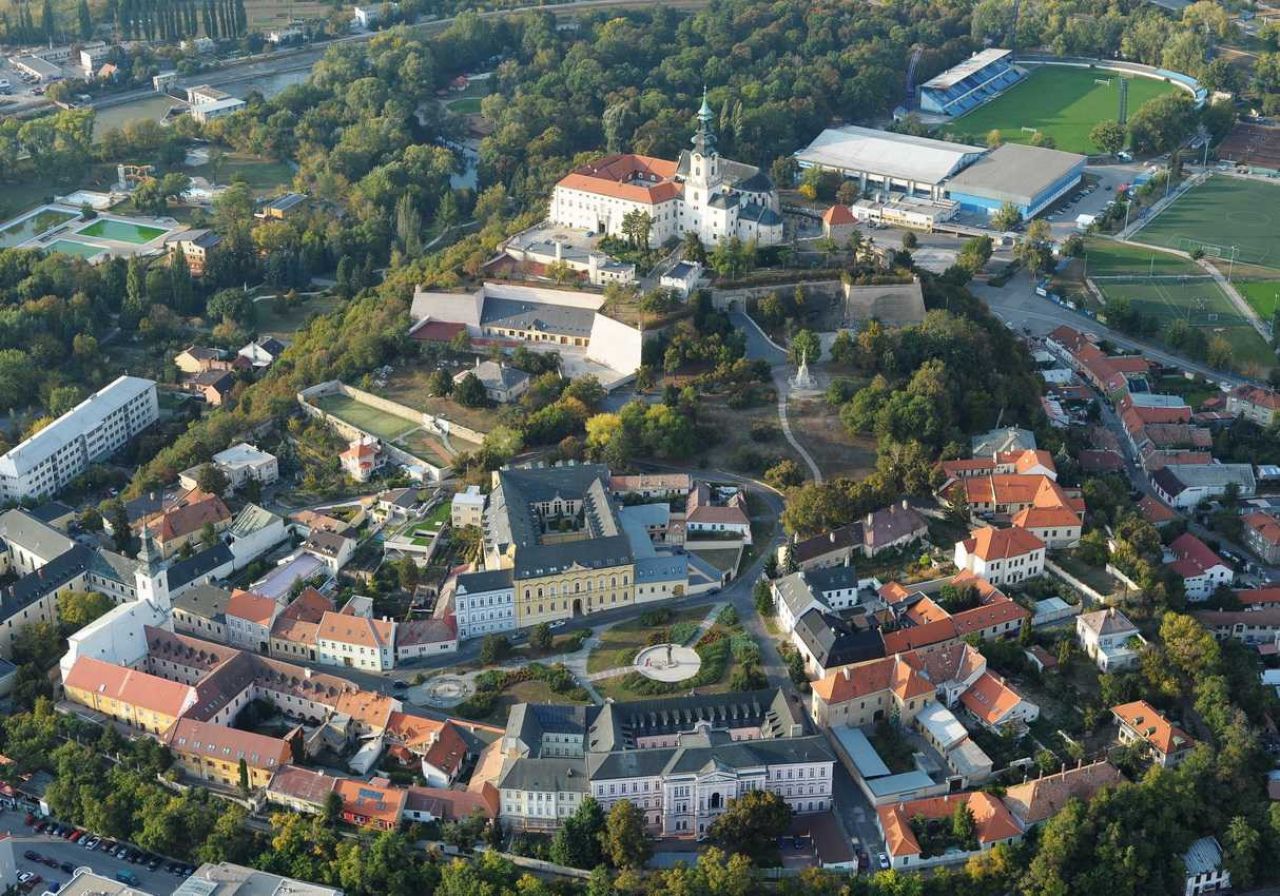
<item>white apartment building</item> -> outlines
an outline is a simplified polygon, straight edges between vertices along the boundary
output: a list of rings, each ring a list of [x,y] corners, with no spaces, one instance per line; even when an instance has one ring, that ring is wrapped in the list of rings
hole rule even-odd
[[[212,461],[228,478],[231,488],[236,489],[250,481],[256,481],[264,485],[275,482],[279,476],[278,460],[275,456],[247,443],[240,443],[213,456]]]
[[[158,401],[155,381],[136,377],[121,376],[0,457],[0,500],[17,502],[29,498],[51,497],[80,475],[93,463],[111,455],[158,419]]]
[[[373,671],[389,671],[395,664],[395,622],[329,611],[322,617],[317,634],[317,657],[319,662],[331,665]]]
[[[513,581],[510,568],[463,574],[457,577],[454,595],[454,611],[458,629],[458,640],[464,640],[491,633],[510,631],[516,628]]]
[[[451,525],[455,528],[470,526],[482,527],[483,523],[483,514],[486,501],[486,497],[477,485],[470,485],[464,490],[454,495],[451,502]]]
[[[1041,575],[1044,570],[1046,547],[1044,542],[1030,531],[1015,527],[1004,529],[986,527],[971,531],[971,538],[955,543],[954,562],[957,568],[968,571],[998,587]]]

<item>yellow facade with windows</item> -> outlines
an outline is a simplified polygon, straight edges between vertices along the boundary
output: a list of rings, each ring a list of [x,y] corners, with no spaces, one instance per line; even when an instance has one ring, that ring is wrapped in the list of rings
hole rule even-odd
[[[634,564],[626,564],[617,566],[593,569],[574,565],[559,573],[528,579],[518,579],[514,582],[515,594],[516,628],[520,628],[567,619],[631,605],[634,601]]]

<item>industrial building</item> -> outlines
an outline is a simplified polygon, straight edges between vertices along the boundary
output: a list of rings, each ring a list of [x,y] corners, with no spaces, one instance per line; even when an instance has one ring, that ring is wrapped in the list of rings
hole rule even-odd
[[[945,198],[945,180],[981,157],[985,150],[980,147],[854,126],[826,129],[795,157],[802,168],[817,167],[838,172],[851,179],[857,180],[864,191],[869,187],[933,199]]]
[[[1085,156],[1047,148],[1010,143],[998,146],[952,177],[947,184],[948,195],[966,211],[994,212],[1007,202],[1016,206],[1025,219],[1030,219],[1077,186],[1082,178],[1086,162]]]

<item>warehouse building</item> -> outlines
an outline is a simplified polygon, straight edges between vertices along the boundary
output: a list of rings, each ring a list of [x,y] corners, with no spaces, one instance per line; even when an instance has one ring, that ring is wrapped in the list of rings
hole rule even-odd
[[[1086,162],[1085,156],[1047,148],[1016,144],[1004,144],[992,150],[950,178],[946,186],[948,195],[966,211],[994,212],[1007,202],[1017,207],[1025,219],[1030,219],[1077,186],[1083,175]]]
[[[795,157],[802,168],[816,167],[837,172],[858,181],[863,190],[870,188],[933,199],[945,198],[945,180],[979,159],[985,151],[979,147],[855,126],[826,129],[806,148],[796,153]]]

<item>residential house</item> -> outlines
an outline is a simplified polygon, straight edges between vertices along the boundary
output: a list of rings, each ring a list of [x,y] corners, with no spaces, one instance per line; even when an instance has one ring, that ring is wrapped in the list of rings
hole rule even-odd
[[[312,532],[302,547],[303,551],[316,557],[324,562],[331,574],[336,575],[355,553],[357,543],[353,538],[327,531],[319,530]]]
[[[231,490],[236,490],[251,482],[257,482],[262,485],[268,485],[278,480],[279,470],[277,458],[273,455],[245,442],[242,442],[212,456],[211,463],[227,476],[228,486]],[[195,478],[201,468],[197,467],[183,473],[180,482],[184,488],[195,488]]]
[[[682,260],[660,276],[659,285],[664,288],[674,290],[683,299],[688,298],[696,288],[701,279],[703,267],[699,262],[688,260]]]
[[[339,795],[342,801],[341,816],[343,820],[353,825],[387,831],[395,830],[399,827],[408,793],[402,788],[391,786],[388,780],[376,777],[366,781],[337,778],[333,791]]]
[[[264,201],[254,213],[255,218],[267,220],[284,220],[304,210],[307,197],[305,195],[293,192],[289,192]]]
[[[395,658],[398,665],[428,656],[454,652],[458,649],[459,636],[455,617],[451,614],[437,617],[415,618],[396,624]]]
[[[732,487],[714,487],[704,482],[697,482],[690,491],[686,503],[685,525],[686,539],[737,537],[743,544],[751,545],[752,539],[745,491]]]
[[[1175,766],[1190,754],[1196,743],[1186,732],[1174,725],[1144,699],[1112,707],[1112,713],[1119,726],[1119,738],[1122,743],[1141,743],[1154,762],[1164,768]]]
[[[1267,564],[1272,565],[1280,564],[1280,521],[1270,514],[1257,511],[1246,514],[1243,518],[1243,536],[1245,544],[1251,551]]]
[[[183,388],[198,395],[211,407],[221,407],[229,397],[236,381],[234,375],[226,370],[210,370],[187,377],[183,383]]]
[[[181,254],[193,276],[200,277],[207,271],[212,257],[222,241],[222,237],[213,231],[206,229],[193,229],[178,233],[166,240],[171,256]]]
[[[371,436],[364,436],[349,443],[349,447],[339,454],[339,460],[343,471],[353,480],[360,483],[367,482],[375,472],[384,466],[387,459],[379,440]]]
[[[334,603],[315,589],[308,586],[286,607],[279,613],[272,627],[269,649],[269,655],[280,659],[317,661],[319,625],[325,614],[336,610]]]
[[[1029,450],[1036,451],[1037,445],[1034,433],[1029,430],[1007,425],[975,436],[971,440],[971,455],[975,457],[984,457],[1000,454],[1020,453]]]
[[[800,617],[810,609],[817,609],[827,613],[835,613],[851,609],[875,598],[880,583],[874,578],[859,578],[855,569],[850,566],[820,568],[793,573],[771,582],[770,587],[779,624],[784,631],[791,631]]]
[[[161,559],[168,559],[189,545],[194,546],[212,531],[215,535],[226,530],[232,522],[232,514],[219,496],[193,491],[185,495],[174,504],[155,514],[143,518],[134,528],[150,536],[159,552]]]
[[[1184,580],[1186,598],[1192,602],[1207,600],[1219,586],[1230,586],[1234,578],[1234,570],[1202,541],[1192,533],[1183,533],[1168,546],[1167,567]]]
[[[451,525],[455,528],[461,528],[467,526],[474,526],[478,528],[483,525],[483,515],[486,502],[486,498],[478,485],[469,485],[463,490],[455,494],[451,501]]]
[[[847,621],[839,616],[815,608],[808,610],[797,619],[790,634],[790,641],[803,659],[806,673],[816,678],[824,677],[830,670],[884,656],[883,642],[880,633],[863,618]]]
[[[1234,638],[1250,646],[1265,646],[1273,650],[1280,642],[1280,606],[1272,603],[1247,605],[1244,610],[1229,611],[1223,610],[1211,610],[1195,611],[1191,614],[1218,638]]]
[[[1179,514],[1167,505],[1149,495],[1145,495],[1138,501],[1137,508],[1139,513],[1149,522],[1159,528],[1179,518]]]
[[[930,651],[944,648],[970,635],[977,635],[982,641],[1015,638],[1032,616],[1030,612],[1001,592],[990,582],[964,570],[946,581],[936,581],[930,585],[935,591],[948,584],[958,588],[973,587],[977,591],[978,605],[951,614],[921,590],[911,590],[897,583],[891,583],[880,588],[880,597],[891,605],[895,619],[894,628],[881,630],[887,655],[915,650]]]
[[[395,666],[395,646],[396,624],[389,620],[382,620],[336,612],[327,612],[321,619],[317,636],[318,660],[323,663],[371,671],[388,671]]]
[[[175,631],[223,643],[228,643],[226,608],[232,597],[231,591],[209,584],[201,584],[187,590],[172,601],[171,617]]]
[[[686,473],[669,473],[665,474],[614,474],[609,477],[609,492],[618,498],[643,498],[647,500],[662,500],[683,502],[692,486],[692,477]]]
[[[501,404],[508,404],[517,400],[528,390],[531,380],[527,373],[504,363],[477,359],[475,366],[455,374],[452,380],[456,386],[469,376],[474,376],[484,388],[486,396],[492,401]]]
[[[458,638],[464,640],[486,634],[509,631],[515,629],[514,585],[510,568],[489,571],[468,573],[457,575],[453,596]]]
[[[1100,760],[1086,765],[1079,765],[1007,787],[1002,800],[1024,831],[1043,823],[1064,809],[1071,799],[1088,801],[1103,788],[1117,786],[1125,781],[1124,776],[1106,760]]]
[[[954,562],[957,567],[985,580],[996,586],[1014,583],[1043,574],[1046,548],[1045,542],[1028,530],[1017,528],[1000,529],[986,527],[971,531],[971,538],[955,543]]]
[[[796,568],[806,571],[826,567],[847,565],[855,555],[872,558],[888,550],[905,547],[928,537],[927,520],[905,500],[869,513],[862,519],[826,533],[803,540],[795,540],[778,548],[778,561],[785,566],[794,562]]]
[[[251,791],[267,786],[276,772],[292,759],[292,748],[287,740],[193,719],[179,719],[162,740],[173,754],[177,764],[187,775],[224,788],[243,787]]]
[[[192,345],[177,354],[174,359],[174,363],[178,370],[185,374],[196,374],[219,369],[228,369],[230,365],[226,358],[226,353],[222,350],[210,347]]]
[[[1008,809],[993,795],[980,791],[973,791],[905,802],[877,809],[877,824],[885,839],[886,849],[891,867],[897,870],[906,870],[966,862],[972,857],[1003,843],[1015,843],[1021,840],[1022,830]],[[966,805],[975,821],[975,838],[979,848],[974,851],[955,846],[925,858],[913,826],[920,819],[947,829],[958,805]]]
[[[842,204],[835,204],[822,213],[822,229],[824,237],[832,240],[840,246],[845,246],[854,232],[858,227],[858,220],[847,206]]]
[[[1083,522],[1081,516],[1074,510],[1066,506],[1052,507],[1039,507],[1033,506],[1024,508],[1013,515],[1011,522],[1013,526],[1035,535],[1050,549],[1059,549],[1077,547],[1081,538]]]
[[[959,459],[939,462],[938,466],[943,471],[947,481],[980,476],[1001,475],[1045,476],[1056,481],[1057,477],[1056,464],[1048,451],[1031,448],[1017,450],[996,451],[983,455],[976,455],[968,459]]]
[[[254,652],[268,653],[273,628],[276,618],[284,608],[271,598],[243,590],[235,590],[226,605],[225,612],[228,645]]]
[[[1003,474],[981,474],[961,478],[945,492],[952,501],[962,500],[972,514],[1002,515],[1012,517],[1020,511],[1029,507],[1044,508],[1066,508],[1080,513],[1084,510],[1083,499],[1069,493],[1047,474]]]
[[[968,712],[984,727],[996,734],[1009,730],[1024,732],[1029,724],[1040,716],[1039,706],[1020,695],[1005,679],[987,670],[961,695],[960,700]]]
[[[1081,648],[1103,672],[1118,672],[1133,666],[1138,661],[1140,648],[1145,642],[1138,630],[1120,610],[1108,608],[1079,615],[1076,619],[1076,634]]]
[[[1231,878],[1230,871],[1226,866],[1222,850],[1216,838],[1211,836],[1198,839],[1192,843],[1182,858],[1185,871],[1185,883],[1184,896],[1198,896],[1205,893],[1227,891],[1231,889]]]
[[[1226,410],[1229,414],[1246,418],[1263,427],[1269,427],[1274,424],[1280,411],[1280,394],[1273,390],[1247,385],[1240,385],[1228,393]]]
[[[254,369],[265,369],[275,362],[286,349],[285,344],[273,337],[268,337],[247,344],[239,350],[238,356],[247,360]]]

